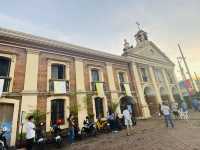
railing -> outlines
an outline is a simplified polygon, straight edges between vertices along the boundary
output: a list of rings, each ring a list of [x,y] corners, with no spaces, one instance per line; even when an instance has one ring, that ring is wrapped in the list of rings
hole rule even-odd
[[[61,81],[65,82],[66,90],[66,92],[69,91],[69,81],[68,80],[60,79],[50,79],[49,82],[49,90],[50,92],[54,92],[55,91],[54,84],[55,81]]]
[[[0,79],[4,79],[3,92],[8,92],[9,90],[11,78],[9,77],[0,76]]]
[[[105,82],[97,81],[93,82],[91,82],[91,90],[93,91],[97,91],[96,84],[97,83],[103,83],[103,88],[105,92],[107,90]]]

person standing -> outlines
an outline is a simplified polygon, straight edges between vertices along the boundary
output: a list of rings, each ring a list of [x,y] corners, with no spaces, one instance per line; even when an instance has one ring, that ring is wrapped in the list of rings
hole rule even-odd
[[[72,114],[70,114],[68,120],[69,127],[68,134],[69,143],[71,144],[74,143],[75,136],[74,127],[75,126],[74,117]]]
[[[182,101],[181,106],[181,110],[182,116],[181,114],[181,119],[185,119],[188,120],[188,107],[186,102],[184,101]]]
[[[35,124],[33,123],[33,119],[34,119],[32,115],[28,117],[28,121],[26,125],[26,149],[28,150],[32,150],[35,138]]]
[[[178,103],[174,102],[173,102],[171,107],[172,109],[172,111],[175,117],[175,119],[178,119],[179,117],[178,107]]]
[[[169,122],[171,126],[173,128],[174,128],[174,124],[172,120],[171,113],[171,111],[167,103],[163,102],[163,104],[161,106],[161,110],[164,116],[165,122],[167,129],[169,126]]]
[[[130,130],[134,129],[132,127],[132,121],[131,114],[128,109],[127,107],[123,110],[123,114],[125,123],[127,130],[127,136],[131,135],[130,134]]]

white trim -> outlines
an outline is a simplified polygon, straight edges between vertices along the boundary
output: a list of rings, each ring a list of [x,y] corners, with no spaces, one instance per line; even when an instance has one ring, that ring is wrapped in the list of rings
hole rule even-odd
[[[49,81],[51,78],[51,68],[52,64],[58,64],[65,65],[65,80],[68,80],[69,82],[70,76],[70,71],[69,73],[70,69],[69,70],[70,67],[68,62],[61,61],[57,61],[49,59],[48,61],[47,70],[47,91],[49,91]]]
[[[50,126],[51,118],[51,101],[54,100],[59,99],[63,99],[65,101],[64,104],[65,105],[64,108],[65,112],[64,117],[65,124],[60,126],[62,130],[63,129],[64,129],[68,127],[68,124],[67,119],[69,115],[70,111],[69,110],[70,103],[69,102],[69,97],[67,96],[51,96],[53,97],[48,97],[47,99],[46,114],[47,112],[46,117],[46,130],[48,133],[51,129],[51,124]]]
[[[16,142],[17,125],[18,118],[19,108],[19,101],[15,99],[0,98],[0,103],[11,104],[15,105],[14,106],[13,116],[12,123],[11,139],[10,144],[12,146],[14,146]]]
[[[107,117],[108,107],[107,100],[106,96],[102,97],[99,98],[102,98],[103,103],[103,107],[104,117],[101,118],[105,119]],[[100,97],[96,95],[95,95],[93,96],[92,97],[93,110],[94,116],[94,121],[96,122],[97,121],[96,114],[95,102],[95,98]]]
[[[16,55],[8,54],[6,54],[0,53],[1,58],[2,57],[9,58],[11,62],[10,67],[9,77],[11,78],[9,89],[9,92],[12,92],[14,77],[15,68],[16,62]]]
[[[128,77],[127,71],[121,70],[120,69],[115,72],[117,73],[118,85],[121,92],[122,90],[120,85],[120,81],[119,74],[120,72],[124,74],[124,78],[125,82],[129,83],[127,82],[129,82]]]
[[[100,82],[104,82],[104,78],[103,69],[100,67],[92,66],[90,66],[88,67],[89,71],[89,79],[90,83],[89,81],[91,91],[92,89],[92,84],[91,86],[92,78],[92,69],[96,69],[98,72],[99,76],[99,80]]]

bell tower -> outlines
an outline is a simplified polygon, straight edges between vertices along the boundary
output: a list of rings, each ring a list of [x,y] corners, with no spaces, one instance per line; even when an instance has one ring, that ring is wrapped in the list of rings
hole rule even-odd
[[[137,44],[137,45],[145,42],[146,41],[148,41],[148,38],[147,33],[140,28],[140,25],[137,21],[136,23],[138,27],[138,31],[139,30],[135,36],[135,37]]]
[[[139,30],[135,36],[137,44],[140,44],[144,42],[144,41],[148,41],[148,37],[146,32],[142,30]]]

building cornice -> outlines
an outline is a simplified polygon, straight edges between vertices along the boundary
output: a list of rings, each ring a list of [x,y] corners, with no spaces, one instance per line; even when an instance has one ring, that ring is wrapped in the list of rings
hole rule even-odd
[[[173,68],[174,64],[161,61],[140,56],[136,54],[131,54],[127,56],[128,57],[124,56],[115,55],[108,53],[87,48],[67,43],[54,40],[42,37],[29,34],[17,31],[15,31],[3,28],[0,28],[0,43],[5,43],[14,46],[21,46],[24,48],[29,48],[40,51],[46,51],[46,52],[62,54],[68,55],[73,57],[77,57],[85,59],[91,59],[102,60],[107,62],[116,63],[130,63],[133,61],[139,63],[145,63],[145,64],[149,62],[152,64],[154,64],[168,66],[170,65]]]
[[[29,34],[21,32],[11,30],[3,28],[0,28],[0,37],[2,37],[9,40],[5,41],[8,42],[9,42],[10,39],[15,41],[16,43],[14,44],[26,45],[26,46],[30,45],[35,49],[43,49],[47,48],[49,50],[53,49],[61,53],[68,53],[79,54],[76,56],[85,57],[83,56],[89,57],[93,57],[95,56],[99,58],[106,58],[112,61],[119,61],[128,63],[131,60],[126,60],[128,59],[117,55],[115,55],[108,53],[91,49],[89,48],[79,46],[67,43],[54,40],[42,37]]]

